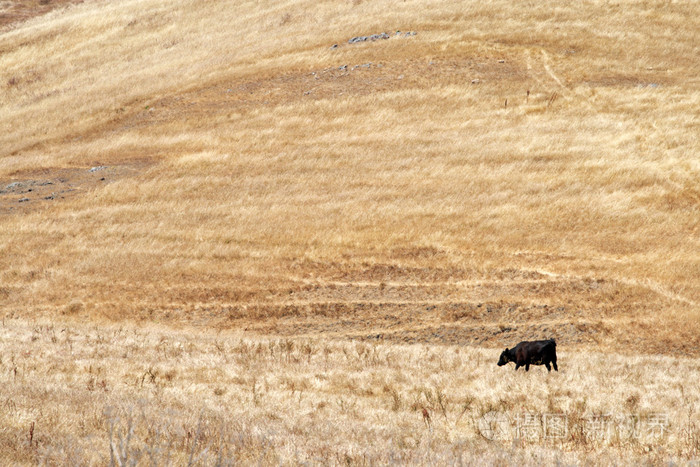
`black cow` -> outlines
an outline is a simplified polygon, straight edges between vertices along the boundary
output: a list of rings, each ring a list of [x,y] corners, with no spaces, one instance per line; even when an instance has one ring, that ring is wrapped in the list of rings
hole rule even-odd
[[[551,371],[550,361],[555,371],[558,371],[556,352],[556,343],[553,338],[548,340],[532,341],[525,341],[521,342],[511,349],[506,348],[501,354],[498,362],[498,366],[503,366],[510,362],[515,362],[515,371],[521,366],[525,366],[525,370],[529,371],[529,365],[545,365],[548,371]]]

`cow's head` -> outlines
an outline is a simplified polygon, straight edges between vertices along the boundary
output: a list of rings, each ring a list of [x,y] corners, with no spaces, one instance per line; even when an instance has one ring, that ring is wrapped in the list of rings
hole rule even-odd
[[[505,365],[511,361],[509,355],[509,350],[507,347],[501,354],[497,366],[501,366]]]

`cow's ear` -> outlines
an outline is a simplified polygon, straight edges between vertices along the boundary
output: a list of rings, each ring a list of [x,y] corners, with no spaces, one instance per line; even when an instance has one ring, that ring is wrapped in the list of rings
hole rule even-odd
[[[508,352],[510,350],[507,348],[506,347],[505,352]]]

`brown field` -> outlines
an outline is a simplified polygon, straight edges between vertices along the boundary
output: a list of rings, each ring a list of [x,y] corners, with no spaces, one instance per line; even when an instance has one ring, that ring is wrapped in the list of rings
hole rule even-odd
[[[690,1],[549,2],[331,1],[242,2],[189,0],[0,1],[0,375],[0,464],[132,465],[313,464],[690,464],[700,460],[700,60],[700,4]],[[549,374],[540,366],[527,373],[494,365],[502,348],[520,340],[557,338],[561,372]],[[560,437],[541,437],[551,416],[565,416],[567,431]],[[514,430],[484,437],[484,421],[495,414]],[[631,416],[640,432],[622,433],[619,426]],[[382,33],[387,37],[350,44],[349,38]]]

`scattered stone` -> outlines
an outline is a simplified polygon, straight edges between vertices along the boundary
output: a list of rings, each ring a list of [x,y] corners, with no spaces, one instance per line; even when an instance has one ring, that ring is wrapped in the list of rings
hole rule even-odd
[[[379,34],[375,34],[371,36],[370,35],[370,40],[373,41],[381,39],[388,39],[391,37],[386,33],[383,33]]]
[[[0,189],[0,194],[13,193],[17,193],[21,194],[31,192],[35,189],[30,187],[51,185],[54,183],[50,181],[44,181],[28,180],[30,181],[17,182],[13,182],[7,185],[4,189]]]
[[[392,36],[385,32],[366,36],[356,36],[348,40],[348,44],[352,44],[369,41],[373,41],[390,39]],[[398,30],[393,34],[393,37],[408,37],[415,36],[418,32],[412,31],[403,33]],[[331,47],[332,48],[336,48],[337,44]]]
[[[20,182],[15,182],[8,184],[3,191],[12,191],[17,188],[20,188],[24,185]]]
[[[347,41],[351,44],[369,41],[372,41],[388,39],[391,37],[386,33],[382,33],[380,34],[375,34],[368,36],[357,36],[352,38]]]
[[[80,167],[56,169],[50,174],[44,171],[43,176],[52,178],[34,179],[23,179],[12,181],[0,182],[0,215],[11,211],[18,212],[42,205],[42,201],[59,200],[66,198],[81,190],[72,187],[77,185],[94,186],[109,183],[112,178],[121,178],[124,174],[128,175],[133,167],[123,166],[110,166]]]
[[[478,79],[473,79],[472,81],[471,79],[471,84],[479,84],[480,82],[480,80]]]
[[[369,68],[371,67],[371,63],[372,62],[360,65],[360,67],[365,68]]]
[[[341,66],[337,69],[341,71],[346,71],[348,67],[346,66],[348,65],[344,65],[342,66]]]
[[[339,47],[338,44],[335,44],[331,46],[330,49],[337,49]]]
[[[504,59],[500,59],[499,58],[498,63],[505,63],[505,60]]]

